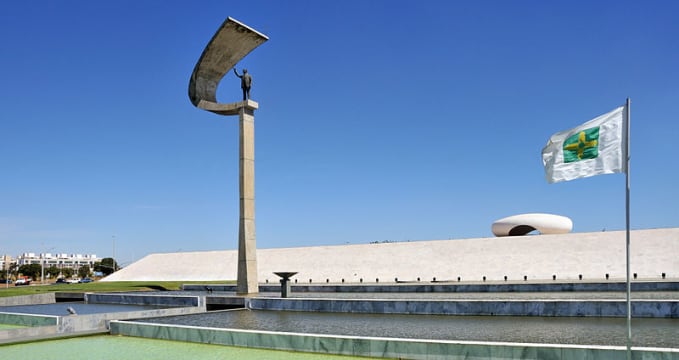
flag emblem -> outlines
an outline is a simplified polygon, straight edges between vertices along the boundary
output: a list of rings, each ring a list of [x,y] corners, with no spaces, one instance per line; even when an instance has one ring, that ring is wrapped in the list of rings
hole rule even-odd
[[[559,132],[551,136],[547,144],[542,151],[542,157],[546,178],[549,183],[554,183],[603,174],[626,172],[626,153],[627,141],[625,132],[627,127],[626,106],[622,106],[586,122],[574,128]]]
[[[589,159],[595,159],[598,155],[599,131],[599,127],[582,130],[566,139],[564,142],[563,149],[564,163],[569,163]]]

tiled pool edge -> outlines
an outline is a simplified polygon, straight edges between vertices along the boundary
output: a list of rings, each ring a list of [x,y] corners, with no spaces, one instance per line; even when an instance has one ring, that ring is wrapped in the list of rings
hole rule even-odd
[[[24,314],[20,314],[0,312],[0,323],[27,326],[26,328],[10,329],[0,331],[0,344],[11,342],[17,339],[23,339],[35,337],[56,335],[58,332],[58,328],[59,318],[56,316]]]
[[[0,330],[0,344],[20,342],[28,338],[45,338],[61,336],[72,334],[94,332],[108,332],[110,322],[114,320],[120,320],[183,315],[206,312],[204,306],[202,307],[187,307],[108,313],[98,314],[62,316],[38,315],[7,313],[0,313],[0,323],[29,326],[27,328]]]
[[[92,332],[107,332],[110,320],[139,319],[137,318],[172,316],[206,312],[206,304],[200,296],[177,296],[153,295],[107,294],[85,293],[84,298],[91,303],[128,304],[143,305],[168,306],[168,308],[121,312],[61,316],[0,312],[0,323],[26,326],[26,328],[0,330],[0,344],[6,344],[18,342],[33,338],[49,338],[72,334]],[[3,304],[8,305],[27,305],[55,303],[55,293],[25,296],[4,299]]]
[[[200,296],[188,296],[167,295],[147,294],[141,293],[137,294],[123,293],[85,293],[85,303],[92,303],[118,304],[129,305],[143,305],[185,307],[204,307],[205,305]]]
[[[617,346],[589,346],[569,345],[446,341],[371,337],[358,337],[278,332],[228,329],[175,325],[141,323],[130,321],[111,321],[110,326],[111,334],[168,340],[267,349],[345,355],[396,358],[403,357],[415,359],[541,359],[619,359],[625,357],[625,348]],[[679,360],[679,349],[639,348],[634,347],[632,359],[649,360],[656,359]]]
[[[477,283],[427,282],[392,284],[387,283],[339,284],[325,284],[315,283],[311,284],[295,283],[291,285],[293,293],[298,292],[308,293],[319,292],[341,293],[345,292],[356,293],[368,292],[373,293],[385,292],[394,293],[406,292],[419,293],[442,293],[451,292],[455,293],[474,292],[494,293],[499,292],[626,292],[626,282],[612,281],[602,282],[542,282],[520,283],[515,282],[505,283],[494,282],[484,283]],[[631,291],[679,291],[679,281],[635,281],[631,283]],[[233,292],[237,290],[236,285],[226,284],[182,284],[182,290],[189,291],[203,291],[207,290]],[[280,284],[259,284],[259,292],[280,292]]]
[[[119,320],[145,318],[182,315],[206,312],[204,307],[179,307],[175,308],[159,309],[108,313],[60,317],[59,332],[64,333],[97,330],[104,330],[108,329],[109,322],[115,320]]]
[[[0,298],[0,306],[32,305],[35,304],[46,304],[55,303],[56,295],[53,291],[48,293],[36,294],[15,296],[5,297]]]
[[[32,327],[45,326],[58,325],[58,321],[59,317],[51,315],[43,315],[25,314],[5,312],[0,312],[0,323],[27,326]]]

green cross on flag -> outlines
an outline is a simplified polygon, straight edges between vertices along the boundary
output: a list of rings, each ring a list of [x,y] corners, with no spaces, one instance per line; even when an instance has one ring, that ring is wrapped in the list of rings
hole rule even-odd
[[[563,151],[564,161],[566,163],[574,162],[576,161],[596,158],[598,154],[599,127],[592,128],[583,130],[573,135],[564,141]]]

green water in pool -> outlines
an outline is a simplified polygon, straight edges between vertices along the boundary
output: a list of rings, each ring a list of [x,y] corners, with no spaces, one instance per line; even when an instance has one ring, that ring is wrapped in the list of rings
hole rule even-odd
[[[245,348],[215,345],[130,337],[107,335],[99,335],[55,340],[50,340],[19,344],[0,346],[0,352],[2,359],[80,360],[103,359],[120,359],[169,360],[202,359],[277,360],[338,360],[367,359],[363,357],[320,354]]]

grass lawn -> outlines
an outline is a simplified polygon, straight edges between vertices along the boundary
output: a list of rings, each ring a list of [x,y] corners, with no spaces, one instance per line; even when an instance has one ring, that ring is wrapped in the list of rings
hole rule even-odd
[[[110,282],[100,282],[69,284],[49,284],[43,285],[17,286],[11,285],[7,288],[4,283],[0,285],[0,297],[4,297],[37,294],[49,292],[105,292],[128,291],[173,290],[180,290],[182,284],[235,284],[235,280],[225,280],[223,281],[132,281]]]

